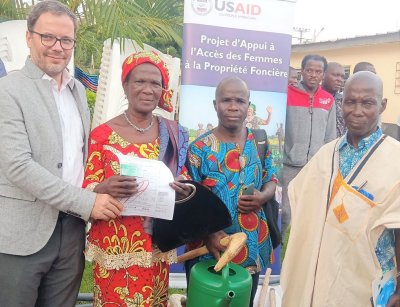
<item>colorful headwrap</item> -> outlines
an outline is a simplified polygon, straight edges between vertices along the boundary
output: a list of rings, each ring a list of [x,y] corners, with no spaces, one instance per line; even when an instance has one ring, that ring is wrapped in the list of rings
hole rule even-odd
[[[162,76],[163,90],[158,106],[163,109],[169,112],[172,112],[173,108],[171,100],[174,91],[168,89],[169,83],[169,74],[168,69],[166,64],[155,51],[140,51],[140,52],[134,53],[127,57],[123,63],[122,67],[122,71],[121,80],[123,84],[131,71],[139,65],[145,63],[150,63],[156,66],[160,71]]]

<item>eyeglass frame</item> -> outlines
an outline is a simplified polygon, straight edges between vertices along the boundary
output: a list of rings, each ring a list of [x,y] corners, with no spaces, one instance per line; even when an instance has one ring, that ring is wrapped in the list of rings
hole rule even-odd
[[[67,50],[71,50],[75,47],[76,43],[76,40],[71,38],[58,38],[55,36],[51,34],[45,34],[41,33],[31,30],[28,31],[31,33],[33,33],[39,35],[41,39],[41,44],[46,47],[52,47],[58,42],[60,42],[60,45],[62,49]],[[43,37],[45,37],[55,39],[54,43],[51,45],[47,45],[43,43]],[[73,44],[71,48],[66,48],[63,46],[63,42],[64,40],[73,41]]]

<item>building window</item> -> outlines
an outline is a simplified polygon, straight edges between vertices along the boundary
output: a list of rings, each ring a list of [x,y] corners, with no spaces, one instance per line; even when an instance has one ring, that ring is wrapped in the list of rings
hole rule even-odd
[[[350,65],[343,65],[344,70],[345,74],[343,83],[339,91],[339,92],[343,92],[344,88],[344,85],[347,80],[350,76]]]
[[[395,82],[394,93],[396,94],[400,94],[400,62],[397,62],[396,65],[395,78]]]
[[[350,65],[345,65],[343,66],[344,68],[345,73],[344,82],[349,78],[350,74]]]
[[[297,71],[297,79],[299,83],[302,79],[301,70],[301,69],[296,69]]]

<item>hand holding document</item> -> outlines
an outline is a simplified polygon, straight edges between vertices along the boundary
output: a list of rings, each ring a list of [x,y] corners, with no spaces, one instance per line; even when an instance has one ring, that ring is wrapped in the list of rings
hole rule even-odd
[[[141,158],[123,155],[118,155],[120,165],[121,175],[130,176],[135,176],[139,186],[139,192],[128,198],[121,199],[121,203],[125,204],[121,215],[131,215],[144,216],[172,220],[174,211],[175,199],[175,191],[168,185],[175,179],[167,166],[161,161]]]

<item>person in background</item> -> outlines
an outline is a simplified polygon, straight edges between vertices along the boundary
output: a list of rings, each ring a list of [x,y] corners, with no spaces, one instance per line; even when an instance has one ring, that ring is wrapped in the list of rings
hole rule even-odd
[[[342,65],[335,62],[331,62],[327,64],[327,69],[324,75],[322,82],[322,88],[333,96],[335,101],[336,113],[336,128],[338,137],[342,136],[345,132],[345,126],[343,117],[341,103],[342,105],[342,94],[340,91],[344,83],[345,71]]]
[[[6,76],[7,74],[7,72],[4,65],[3,61],[2,61],[0,57],[0,78]]]
[[[0,134],[2,142],[0,150],[0,305],[9,307],[36,306],[45,307],[56,306],[71,307],[75,306],[84,267],[85,221],[101,219],[107,221],[118,216],[123,208],[121,203],[107,194],[97,194],[81,188],[87,149],[87,138],[89,134],[90,118],[84,87],[66,69],[73,53],[77,28],[77,19],[66,6],[57,1],[43,1],[33,6],[27,20],[26,40],[30,53],[23,68],[0,79]]]
[[[298,73],[296,69],[290,66],[289,65],[289,69],[288,84],[289,84],[295,87],[299,86],[298,85]]]
[[[282,237],[284,238],[286,229],[290,223],[290,206],[288,198],[287,189],[289,182],[299,173],[302,168],[312,157],[319,149],[323,145],[336,138],[336,109],[334,105],[334,99],[332,95],[320,87],[320,85],[327,67],[327,62],[325,58],[319,55],[306,55],[303,59],[301,65],[302,80],[297,87],[289,85],[288,90],[284,149],[282,176]]]
[[[278,144],[279,152],[282,153],[283,153],[283,146],[285,134],[284,130],[283,123],[278,124],[277,122],[277,128],[276,135],[278,140]]]
[[[250,306],[253,306],[253,301],[257,288],[260,271],[265,268],[271,263],[272,245],[264,212],[261,208],[264,203],[274,197],[277,180],[270,150],[268,149],[264,157],[259,157],[253,132],[248,128],[244,124],[250,103],[250,92],[245,82],[237,77],[228,77],[220,82],[216,89],[214,105],[218,118],[218,126],[205,134],[190,145],[186,164],[189,174],[193,180],[206,186],[224,202],[230,213],[233,225],[223,231],[215,232],[204,242],[193,243],[188,246],[188,250],[206,244],[211,254],[185,262],[187,278],[189,281],[190,269],[194,264],[213,255],[217,259],[219,259],[219,252],[225,249],[219,243],[221,238],[237,232],[243,232],[247,234],[247,243],[232,261],[246,268],[251,274],[253,282]],[[243,188],[254,183],[254,195],[242,195]],[[264,159],[264,167],[263,167],[260,159]]]
[[[385,137],[378,125],[380,114],[386,109],[386,104],[382,100],[382,81],[377,75],[370,72],[360,72],[351,76],[346,82],[343,95],[343,114],[347,129],[346,135],[322,147],[289,185],[289,194],[292,211],[292,220],[291,231],[281,274],[281,284],[283,291],[283,306],[347,306],[358,307],[373,306],[400,307],[400,166],[397,158],[400,154],[400,143],[390,137]]]
[[[368,62],[359,62],[354,66],[353,73],[354,74],[361,71],[368,71],[373,73],[376,74],[376,70],[373,64],[372,64]]]
[[[142,51],[131,55],[126,58],[122,66],[122,74],[121,79],[124,91],[128,101],[128,108],[120,115],[97,127],[91,132],[89,152],[83,186],[97,193],[106,193],[118,198],[131,197],[141,192],[135,177],[121,176],[118,155],[129,155],[145,159],[160,160],[166,164],[177,179],[169,185],[176,191],[178,200],[190,194],[191,189],[179,180],[184,178],[177,175],[185,173],[184,165],[187,153],[188,139],[187,132],[176,122],[151,114],[157,106],[169,112],[172,111],[171,97],[173,92],[169,88],[169,75],[167,66],[157,53]],[[86,253],[87,258],[94,261],[93,273],[94,279],[94,300],[95,306],[113,305],[118,306],[167,306],[169,273],[169,264],[176,261],[176,250],[163,253],[152,242],[152,218],[137,216],[122,216],[107,222],[95,221],[89,231]]]
[[[198,123],[198,128],[196,132],[196,137],[198,137],[206,132],[206,129],[205,131],[203,123]]]
[[[386,123],[382,122],[381,125],[382,131],[383,133],[392,137],[399,141],[400,141],[400,117],[397,118],[397,123]],[[387,98],[383,98],[383,100],[387,105],[388,100]]]

